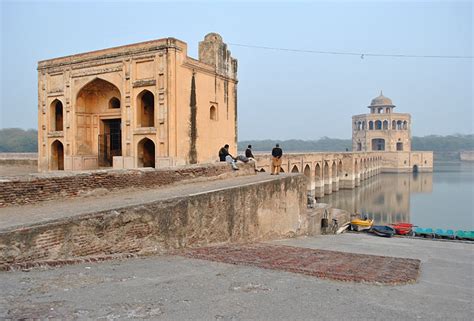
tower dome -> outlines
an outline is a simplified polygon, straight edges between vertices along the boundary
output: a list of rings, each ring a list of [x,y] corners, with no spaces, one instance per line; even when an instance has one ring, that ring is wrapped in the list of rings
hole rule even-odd
[[[389,98],[384,96],[382,92],[383,91],[381,91],[379,96],[373,99],[372,100],[370,106],[368,106],[369,108],[374,107],[395,107],[395,105],[393,105],[392,100]]]

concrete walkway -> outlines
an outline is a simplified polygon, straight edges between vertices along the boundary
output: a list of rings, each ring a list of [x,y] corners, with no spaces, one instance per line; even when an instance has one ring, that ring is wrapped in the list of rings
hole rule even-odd
[[[284,244],[292,246],[414,258],[422,260],[421,275],[415,284],[395,286],[386,286],[326,280],[294,273],[185,258],[177,256],[158,256],[92,264],[83,264],[52,269],[0,273],[0,319],[40,318],[73,319],[94,319],[199,320],[448,320],[471,320],[473,313],[473,244],[396,238],[386,239],[363,234],[343,234],[345,235],[290,239],[271,242],[271,244]]]
[[[259,173],[256,175],[246,176],[220,180],[202,181],[193,183],[184,183],[176,185],[153,189],[135,189],[123,190],[115,192],[107,192],[103,195],[95,195],[84,197],[37,203],[39,204],[0,208],[0,231],[32,225],[94,212],[117,209],[156,201],[189,196],[219,190],[226,189],[278,179],[280,177],[298,174],[283,174],[280,176],[272,176],[267,173]]]

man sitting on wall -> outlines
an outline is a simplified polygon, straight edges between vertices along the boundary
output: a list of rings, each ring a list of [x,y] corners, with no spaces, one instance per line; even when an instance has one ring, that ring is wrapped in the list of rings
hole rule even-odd
[[[228,148],[229,150],[229,146],[230,145],[226,144],[219,150],[219,160],[222,162],[226,162],[231,164],[233,169],[238,171],[238,167],[237,167],[235,158],[229,153]]]

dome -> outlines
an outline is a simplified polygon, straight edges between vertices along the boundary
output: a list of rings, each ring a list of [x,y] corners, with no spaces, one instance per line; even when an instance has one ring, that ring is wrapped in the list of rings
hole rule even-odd
[[[394,106],[391,99],[383,95],[382,90],[380,94],[380,95],[372,100],[370,106],[368,107],[383,107],[387,106],[390,107],[394,107]]]

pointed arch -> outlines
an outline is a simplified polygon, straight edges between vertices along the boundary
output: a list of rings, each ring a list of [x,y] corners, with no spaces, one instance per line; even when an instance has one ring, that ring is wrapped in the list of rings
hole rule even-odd
[[[54,99],[50,106],[50,116],[51,114],[50,121],[50,130],[53,131],[63,131],[63,106],[62,102],[58,99]]]
[[[143,138],[138,144],[137,149],[137,167],[150,167],[154,168],[155,166],[155,145],[153,141],[151,139],[147,138]]]
[[[63,145],[59,140],[55,140],[51,145],[51,152],[50,169],[53,170],[64,170],[64,149]]]
[[[331,174],[332,179],[333,178],[336,178],[337,176],[337,166],[335,161],[332,162],[331,171],[332,176]]]
[[[303,172],[305,176],[309,179],[311,176],[311,170],[309,165],[307,164],[304,168]]]
[[[137,96],[136,102],[137,110],[137,127],[155,127],[155,98],[154,94],[150,91],[144,88]]]
[[[317,163],[315,167],[315,179],[317,180],[321,180],[322,178],[322,171],[321,167],[319,163]]]
[[[339,160],[339,163],[337,165],[337,176],[341,178],[343,174],[343,164],[342,160]]]
[[[324,163],[323,175],[325,180],[328,179],[329,179],[329,166],[327,161],[325,162]]]
[[[299,169],[298,169],[297,165],[294,165],[292,168],[291,173],[299,173]]]

